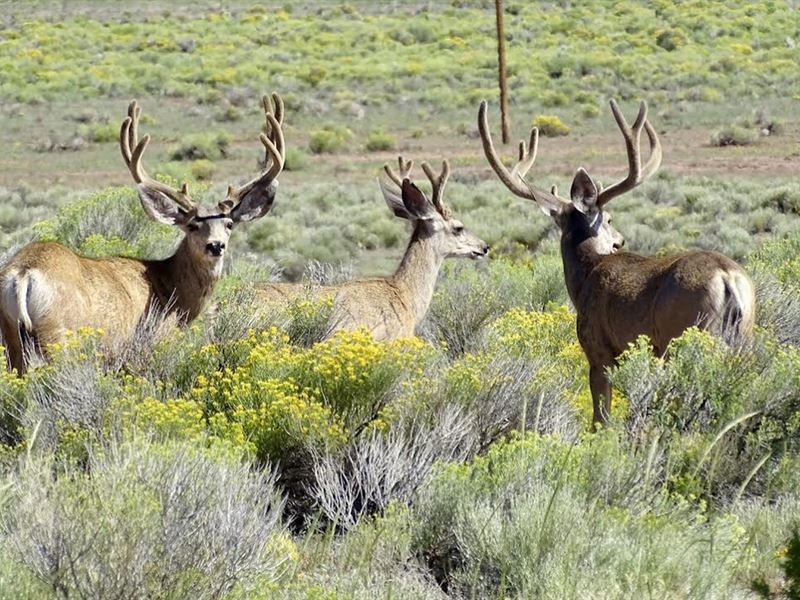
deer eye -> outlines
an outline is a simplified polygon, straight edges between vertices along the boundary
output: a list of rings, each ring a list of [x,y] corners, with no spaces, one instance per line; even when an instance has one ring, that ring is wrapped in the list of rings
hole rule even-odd
[[[229,221],[225,223],[225,227],[229,230],[232,230],[234,225],[233,221]]]
[[[453,230],[455,234],[460,235],[464,230],[464,225],[458,224],[453,226]]]
[[[200,229],[200,225],[193,221],[189,223],[187,227],[188,227],[189,231],[195,232],[199,230]]]

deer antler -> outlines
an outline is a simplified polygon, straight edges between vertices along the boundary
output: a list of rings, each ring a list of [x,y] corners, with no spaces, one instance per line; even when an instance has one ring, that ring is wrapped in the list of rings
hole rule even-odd
[[[218,205],[223,211],[229,211],[237,205],[241,200],[253,187],[273,181],[283,169],[285,162],[285,141],[282,126],[284,114],[284,104],[282,98],[276,93],[272,93],[271,98],[266,95],[262,97],[262,104],[264,109],[266,122],[266,133],[261,133],[259,138],[265,149],[265,169],[263,173],[254,179],[239,187],[229,186],[226,200]]]
[[[447,160],[442,160],[442,170],[438,177],[436,175],[433,170],[427,162],[423,162],[421,166],[432,185],[432,196],[431,201],[433,205],[441,215],[447,217],[449,214],[449,209],[443,204],[443,191],[450,174],[450,167]]]
[[[195,212],[197,208],[193,200],[188,196],[188,184],[184,182],[180,190],[175,189],[148,176],[142,164],[142,157],[151,137],[146,134],[140,141],[138,137],[138,126],[141,110],[135,100],[129,104],[128,113],[121,126],[120,135],[120,145],[123,158],[135,182],[146,186],[165,195],[188,212]]]
[[[519,159],[510,172],[495,150],[488,124],[487,111],[487,101],[482,101],[479,108],[478,123],[479,130],[486,158],[499,178],[511,192],[518,196],[534,201],[544,206],[556,206],[568,202],[557,195],[554,185],[550,192],[528,183],[524,178],[534,163],[536,158],[538,147],[538,131],[536,127],[532,128],[528,145],[522,140],[519,144]]]
[[[637,117],[632,127],[628,125],[616,101],[611,99],[610,104],[613,115],[624,138],[628,157],[629,169],[628,176],[598,193],[597,205],[601,207],[613,198],[622,194],[636,187],[648,178],[653,175],[660,165],[662,158],[662,149],[656,131],[647,119],[647,105],[645,101],[641,102]],[[648,137],[651,151],[647,162],[642,166],[641,161],[641,132],[644,127]]]
[[[398,156],[399,172],[399,176],[395,173],[389,165],[385,164],[383,168],[388,176],[398,187],[402,188],[402,181],[408,178],[413,167],[413,160],[404,161],[402,156]]]

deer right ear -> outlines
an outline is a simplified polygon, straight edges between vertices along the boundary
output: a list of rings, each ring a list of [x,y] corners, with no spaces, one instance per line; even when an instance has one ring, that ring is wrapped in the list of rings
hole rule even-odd
[[[596,210],[598,191],[595,183],[589,175],[586,170],[581,167],[578,170],[573,180],[570,192],[570,196],[573,203],[585,212]]]
[[[189,219],[188,213],[180,208],[177,204],[165,195],[157,190],[153,189],[142,183],[137,185],[138,194],[143,207],[146,213],[153,219],[163,224],[179,226],[186,223]]]

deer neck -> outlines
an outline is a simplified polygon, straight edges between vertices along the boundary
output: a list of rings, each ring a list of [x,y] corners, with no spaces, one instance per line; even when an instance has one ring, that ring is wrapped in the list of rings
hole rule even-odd
[[[566,286],[571,300],[576,310],[580,310],[578,302],[587,279],[601,257],[592,247],[591,240],[585,239],[577,239],[572,232],[563,232],[561,240],[561,252]]]
[[[401,262],[393,277],[395,283],[415,318],[415,323],[419,323],[425,315],[430,305],[443,258],[436,248],[432,236],[427,233],[423,224],[419,223],[415,227],[414,232]]]
[[[220,275],[208,265],[198,262],[192,255],[185,237],[174,254],[169,258],[159,261],[153,261],[148,264],[155,295],[164,307],[170,306],[171,311],[177,312],[186,323],[196,318],[203,308],[206,301],[213,291],[214,286]]]

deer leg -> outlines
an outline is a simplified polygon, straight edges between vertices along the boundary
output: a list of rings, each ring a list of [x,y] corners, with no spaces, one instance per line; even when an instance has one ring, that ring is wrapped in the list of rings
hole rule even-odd
[[[23,346],[17,327],[12,325],[6,318],[0,318],[0,330],[2,330],[3,341],[5,344],[9,366],[13,369],[16,369],[19,375],[24,374],[25,368]]]
[[[610,415],[611,401],[611,385],[607,378],[604,365],[595,366],[591,365],[589,374],[590,386],[593,402],[593,429],[599,424],[606,424]]]

